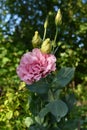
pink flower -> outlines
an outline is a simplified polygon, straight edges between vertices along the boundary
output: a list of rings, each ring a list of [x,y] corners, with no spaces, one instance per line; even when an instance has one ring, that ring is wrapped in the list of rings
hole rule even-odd
[[[56,59],[54,55],[50,54],[44,54],[40,51],[41,50],[36,48],[31,51],[33,52],[29,52],[23,55],[23,57],[21,59],[19,66],[17,68],[17,73],[21,80],[25,82],[27,83],[25,84],[31,84],[36,81],[40,80],[42,78],[46,77],[51,71],[55,71],[56,69]]]

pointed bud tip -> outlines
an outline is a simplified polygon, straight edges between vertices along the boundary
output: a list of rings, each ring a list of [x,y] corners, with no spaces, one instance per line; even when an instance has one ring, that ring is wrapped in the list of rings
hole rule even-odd
[[[62,16],[60,8],[57,12],[55,19],[55,22],[56,26],[61,25],[62,21]]]
[[[38,34],[38,31],[35,31],[35,34]]]
[[[35,33],[32,39],[32,44],[34,48],[39,47],[41,45],[42,41],[42,40],[39,35],[38,31],[35,31]]]

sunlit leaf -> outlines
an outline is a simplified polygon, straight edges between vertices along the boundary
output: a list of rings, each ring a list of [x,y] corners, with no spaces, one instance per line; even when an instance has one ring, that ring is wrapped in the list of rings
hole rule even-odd
[[[25,120],[25,124],[28,128],[32,123],[33,125],[33,121],[31,117],[26,117]]]
[[[13,115],[13,111],[10,111],[6,113],[6,117],[7,119],[11,119]]]

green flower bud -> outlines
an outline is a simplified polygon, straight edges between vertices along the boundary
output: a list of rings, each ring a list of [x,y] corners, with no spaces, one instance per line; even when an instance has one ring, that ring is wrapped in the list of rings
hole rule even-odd
[[[34,48],[39,47],[41,45],[42,41],[42,40],[39,35],[37,30],[36,32],[35,30],[35,34],[32,39],[32,44]]]
[[[55,22],[56,26],[61,25],[62,21],[62,17],[61,10],[59,9],[55,18]]]
[[[49,38],[48,38],[42,43],[41,50],[43,53],[50,53],[52,48],[51,42]]]
[[[44,28],[46,29],[48,25],[48,17],[47,17],[44,24]]]

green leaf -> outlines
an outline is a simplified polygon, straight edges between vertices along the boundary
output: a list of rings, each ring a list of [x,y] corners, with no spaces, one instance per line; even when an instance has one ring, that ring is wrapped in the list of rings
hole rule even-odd
[[[52,102],[51,102],[46,106],[53,115],[58,118],[59,116],[60,118],[65,116],[67,114],[68,110],[68,108],[66,104],[61,100],[56,100]]]
[[[39,116],[42,118],[44,118],[49,111],[49,108],[48,110],[46,106],[45,108],[44,108],[40,111]]]
[[[64,87],[70,82],[74,75],[75,68],[65,67],[61,69],[60,69],[54,78],[52,83],[52,87],[54,87],[59,88]]]
[[[28,127],[33,124],[33,121],[31,117],[26,117],[25,121],[25,125]]]
[[[7,119],[11,119],[13,115],[13,111],[10,111],[6,113],[6,117]]]
[[[54,96],[52,91],[49,89],[48,94],[48,101],[50,102],[54,100]]]
[[[69,109],[72,110],[75,103],[76,103],[76,99],[74,94],[72,93],[70,94],[69,94],[65,96],[66,100],[66,102],[68,106]]]
[[[66,115],[68,111],[68,108],[66,104],[61,100],[55,100],[51,102],[45,106],[46,107],[42,109],[39,114],[41,118],[45,116],[47,116],[45,115],[49,112],[55,116],[57,120],[57,121],[61,121],[59,120]]]
[[[49,88],[48,89],[49,85],[49,84],[46,80],[46,78],[44,78],[40,80],[39,81],[34,83],[31,85],[27,85],[28,89],[33,92],[40,93],[40,94],[47,93]]]
[[[35,116],[35,121],[39,124],[41,125],[43,123],[44,119],[45,118],[40,118],[40,116]]]

